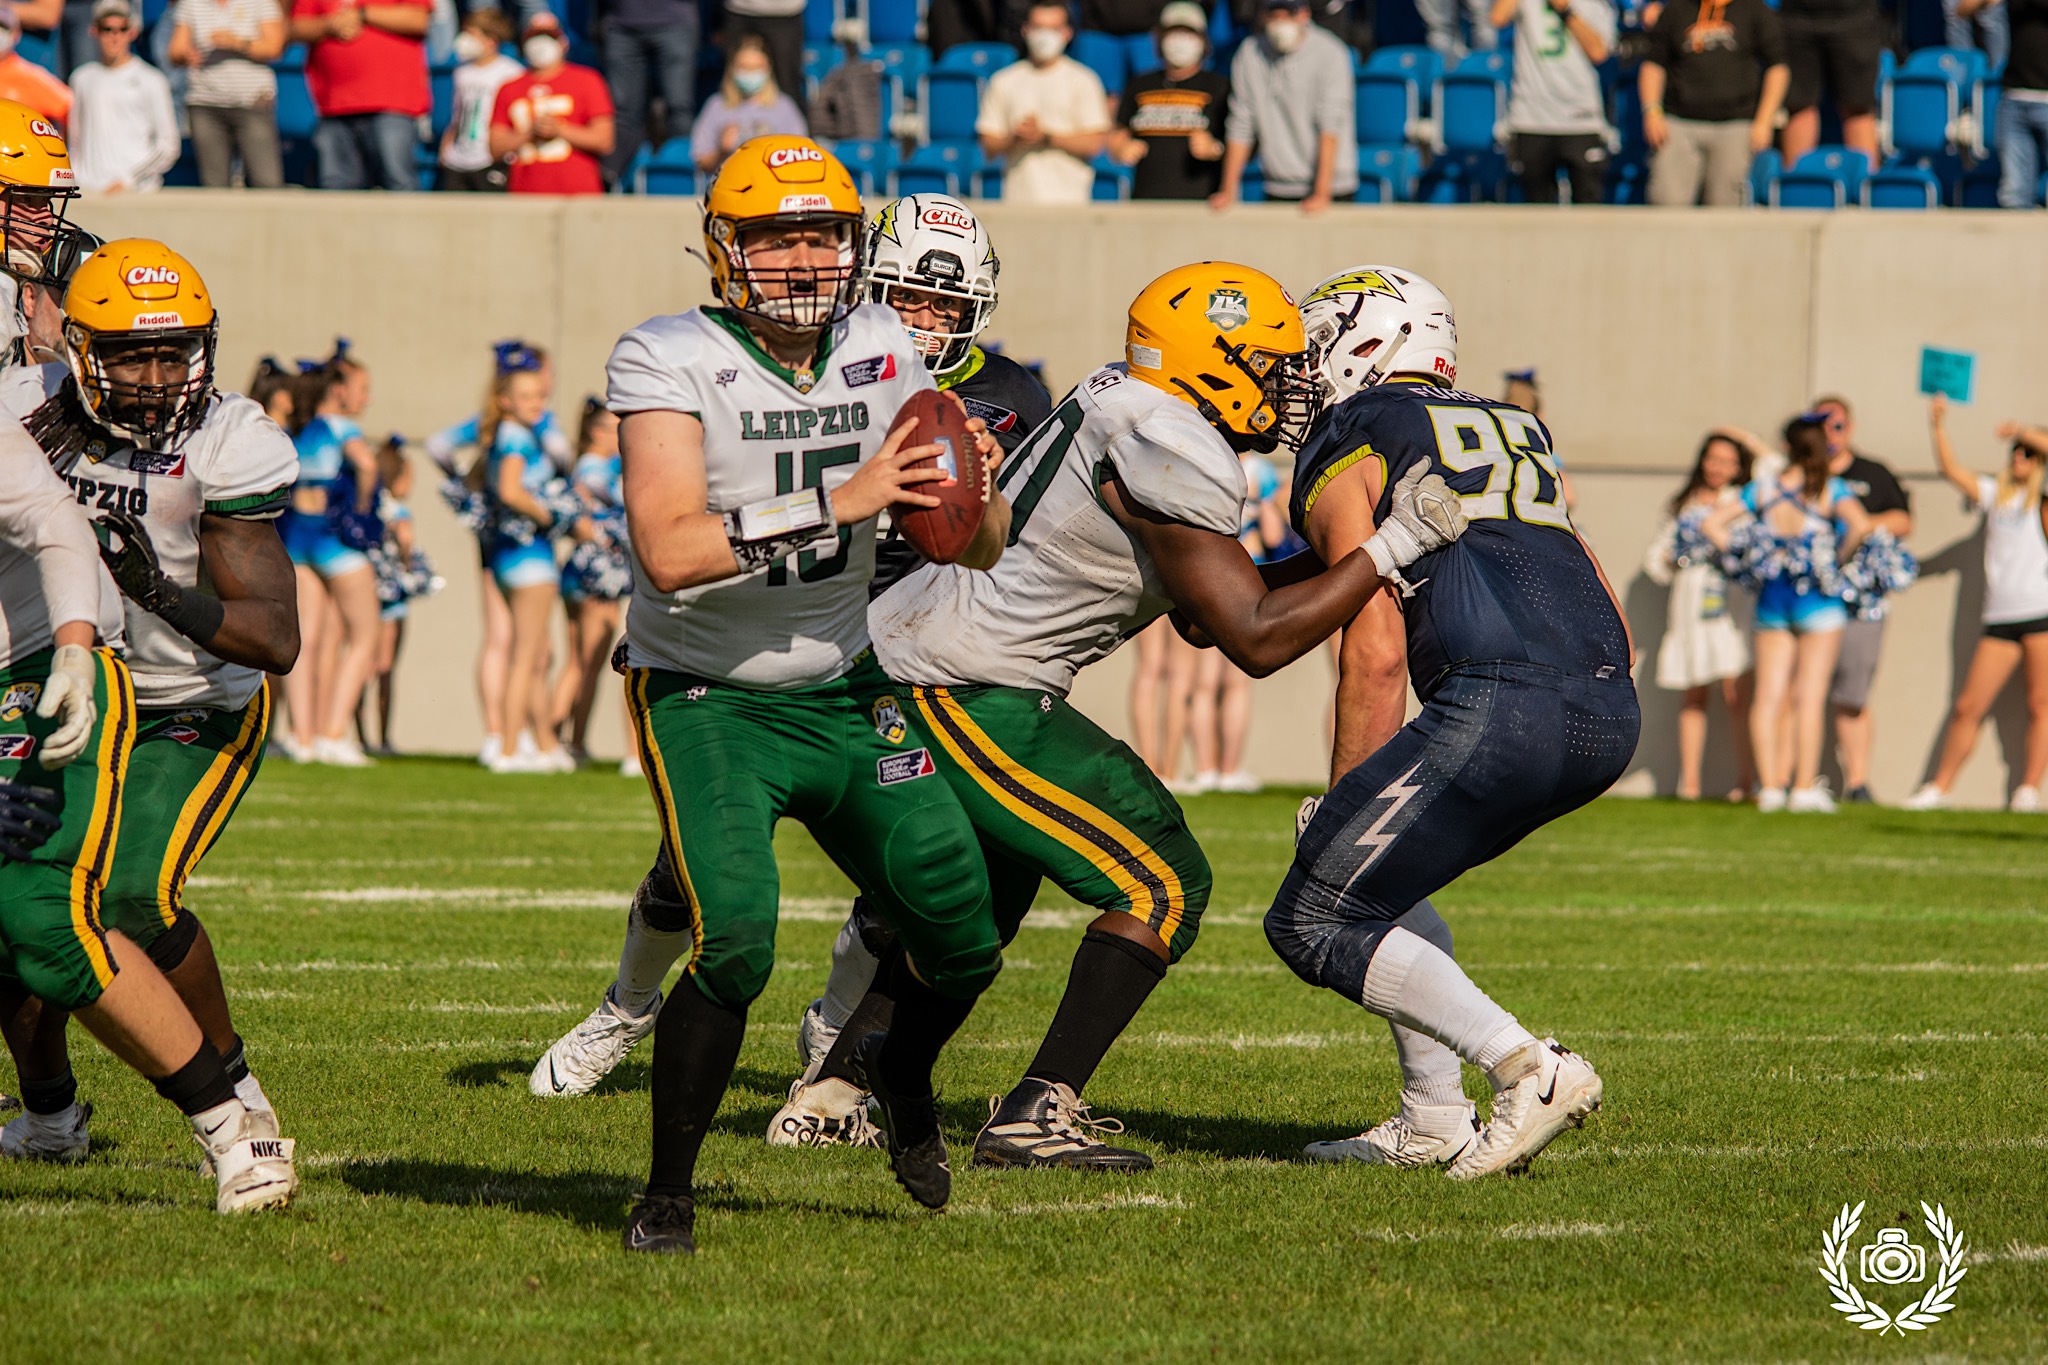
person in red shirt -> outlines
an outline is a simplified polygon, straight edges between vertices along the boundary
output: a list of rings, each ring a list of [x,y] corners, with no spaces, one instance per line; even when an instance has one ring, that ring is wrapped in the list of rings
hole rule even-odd
[[[20,55],[15,49],[22,32],[22,23],[13,6],[0,1],[0,97],[26,105],[61,128],[66,124],[72,105],[72,93],[62,81]]]
[[[490,127],[490,148],[494,157],[510,157],[508,189],[513,193],[596,194],[604,192],[601,160],[614,149],[614,107],[606,82],[596,70],[566,62],[566,45],[556,16],[544,9],[526,22],[521,49],[530,70],[505,84],[498,93]]]
[[[320,120],[315,132],[320,188],[348,190],[378,187],[397,192],[417,188],[416,153],[419,140],[418,120],[429,112],[430,101],[424,41],[432,11],[432,0],[291,0],[290,39],[308,45],[306,77]]]

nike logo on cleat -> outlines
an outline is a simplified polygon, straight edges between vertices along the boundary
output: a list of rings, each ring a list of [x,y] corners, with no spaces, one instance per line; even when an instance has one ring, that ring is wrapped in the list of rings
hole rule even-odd
[[[1546,1089],[1538,1098],[1540,1104],[1547,1106],[1552,1102],[1556,1088],[1558,1072],[1554,1071]]]
[[[549,1057],[549,1075],[551,1087],[556,1094],[562,1094],[566,1088],[559,1078],[553,1058]]]

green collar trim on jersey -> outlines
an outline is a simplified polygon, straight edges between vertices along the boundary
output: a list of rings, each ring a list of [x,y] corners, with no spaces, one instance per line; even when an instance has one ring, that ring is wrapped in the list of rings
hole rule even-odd
[[[936,387],[941,391],[949,390],[967,381],[979,373],[986,363],[987,356],[980,347],[974,345],[961,365],[943,375],[935,376]]]
[[[766,352],[739,314],[726,308],[706,307],[704,313],[731,334],[757,362],[800,393],[807,393],[823,378],[825,364],[832,350],[834,325],[829,325],[821,330],[818,347],[810,371],[812,378],[809,385],[800,383],[798,373],[778,362]]]

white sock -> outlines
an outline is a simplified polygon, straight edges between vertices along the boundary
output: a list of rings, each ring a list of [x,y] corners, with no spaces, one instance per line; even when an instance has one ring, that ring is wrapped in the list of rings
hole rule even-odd
[[[823,1022],[834,1030],[842,1028],[873,982],[879,962],[868,950],[858,931],[855,918],[850,916],[840,931],[833,946],[831,967],[820,1011]]]
[[[274,1112],[274,1108],[253,1073],[247,1073],[234,1086],[236,1094],[246,1108],[252,1111],[269,1111]]]
[[[29,1129],[50,1137],[68,1134],[76,1128],[81,1107],[75,1100],[70,1106],[56,1113],[46,1115],[26,1110]]]
[[[189,1120],[195,1135],[209,1152],[220,1153],[242,1138],[248,1110],[239,1097],[190,1116]]]
[[[621,956],[618,977],[608,996],[621,1011],[631,1015],[643,1015],[652,1005],[669,970],[691,945],[691,934],[687,929],[670,932],[655,930],[637,912],[631,914]]]
[[[1404,1079],[1402,1098],[1404,1109],[1419,1105],[1440,1106],[1458,1105],[1467,1102],[1462,1087],[1461,1064],[1458,1055],[1432,1037],[1389,1020]]]
[[[1451,957],[1420,936],[1396,926],[1381,941],[1366,972],[1362,1002],[1372,1013],[1436,1039],[1468,1063],[1490,1071],[1519,1047],[1537,1041],[1512,1016],[1477,987]]]

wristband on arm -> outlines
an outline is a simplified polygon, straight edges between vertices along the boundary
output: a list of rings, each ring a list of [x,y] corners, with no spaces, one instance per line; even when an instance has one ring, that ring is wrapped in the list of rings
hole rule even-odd
[[[835,535],[838,527],[827,492],[822,488],[810,488],[750,503],[721,515],[729,543],[742,572],[752,573],[800,547]]]

